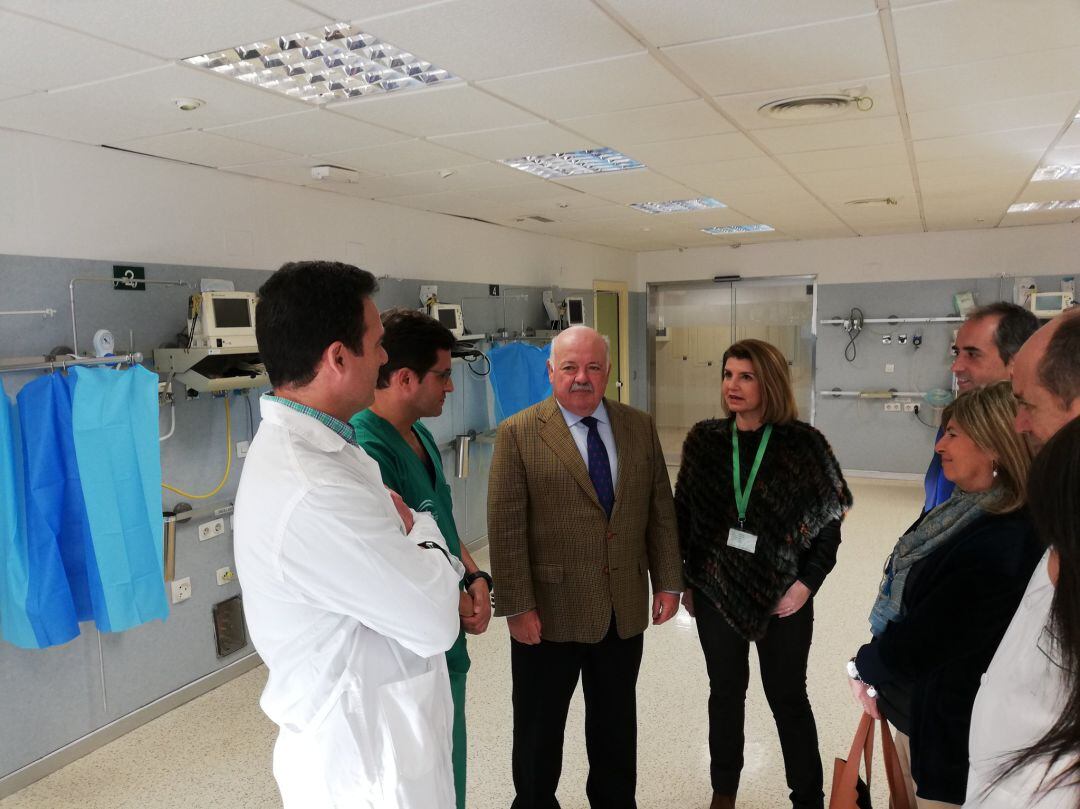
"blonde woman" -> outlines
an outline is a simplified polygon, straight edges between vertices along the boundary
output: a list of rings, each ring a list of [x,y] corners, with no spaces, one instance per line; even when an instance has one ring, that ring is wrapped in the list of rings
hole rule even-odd
[[[1042,552],[1024,506],[1031,452],[1024,440],[1012,428],[1017,406],[1007,381],[963,394],[943,412],[944,433],[936,446],[945,476],[957,486],[950,499],[923,515],[897,543],[885,566],[884,575],[870,618],[873,640],[860,648],[847,667],[854,695],[869,715],[888,719],[896,730],[901,761],[915,808],[959,806],[964,802],[968,769],[968,737],[973,702],[982,676],[1017,607]]]
[[[813,631],[813,596],[835,564],[842,518],[852,498],[826,439],[810,425],[799,421],[786,358],[775,346],[749,338],[732,345],[723,356],[722,403],[726,417],[697,423],[685,441],[675,498],[686,583],[684,603],[696,621],[710,682],[709,712],[712,797],[711,809],[734,808],[743,763],[745,698],[749,677],[749,643],[756,643],[764,690],[776,721],[792,804],[797,809],[821,809],[823,803],[822,772],[815,722],[806,689],[806,668]]]

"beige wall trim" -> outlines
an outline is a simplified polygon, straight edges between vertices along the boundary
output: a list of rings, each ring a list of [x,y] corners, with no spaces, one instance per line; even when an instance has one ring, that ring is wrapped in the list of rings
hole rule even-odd
[[[5,776],[0,779],[0,799],[5,798],[135,729],[255,668],[263,662],[257,653],[251,653],[160,698],[114,721]]]
[[[619,319],[620,327],[619,338],[620,375],[618,380],[621,384],[619,398],[620,402],[627,404],[631,403],[630,379],[631,374],[630,347],[629,333],[630,329],[629,318],[629,285],[625,282],[601,280],[593,280],[593,293],[599,291],[614,292],[618,294]],[[594,308],[593,323],[597,323],[597,297],[594,293]]]

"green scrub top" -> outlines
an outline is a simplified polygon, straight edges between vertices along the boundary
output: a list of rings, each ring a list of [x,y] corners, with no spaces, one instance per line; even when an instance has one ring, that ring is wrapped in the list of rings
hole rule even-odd
[[[430,431],[418,421],[412,427],[430,458],[434,474],[434,482],[428,467],[416,454],[393,425],[370,410],[365,410],[353,416],[350,421],[355,430],[357,442],[379,466],[384,483],[399,494],[407,505],[415,511],[429,513],[435,520],[450,550],[457,558],[461,558],[460,541],[453,515],[451,492],[443,474],[441,457]],[[453,646],[446,654],[449,672],[463,674],[469,670],[470,661],[466,648],[465,634],[462,630]]]

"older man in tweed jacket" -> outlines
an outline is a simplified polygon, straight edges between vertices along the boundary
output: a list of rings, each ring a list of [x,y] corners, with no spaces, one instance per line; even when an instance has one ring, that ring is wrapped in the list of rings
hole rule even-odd
[[[514,725],[513,770],[516,794],[512,809],[559,809],[555,795],[561,770],[563,734],[569,703],[581,675],[586,709],[586,736],[590,767],[587,791],[592,808],[633,809],[636,805],[636,683],[642,652],[642,635],[648,624],[650,578],[653,592],[651,615],[655,625],[674,616],[683,582],[669,477],[653,421],[648,414],[603,398],[610,371],[607,344],[593,329],[578,326],[565,331],[554,341],[548,367],[554,395],[500,424],[489,482],[488,523],[497,615],[507,616],[511,638]]]

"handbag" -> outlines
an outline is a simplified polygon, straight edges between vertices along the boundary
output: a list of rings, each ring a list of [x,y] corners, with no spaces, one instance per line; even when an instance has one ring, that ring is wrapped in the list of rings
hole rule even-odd
[[[874,730],[874,719],[864,712],[855,734],[847,759],[835,758],[832,788],[828,809],[872,809],[870,791]],[[902,772],[891,732],[885,720],[880,720],[882,748],[890,799],[890,806],[896,809],[907,809],[910,805],[906,783]],[[860,777],[860,756],[865,764],[866,781]]]

